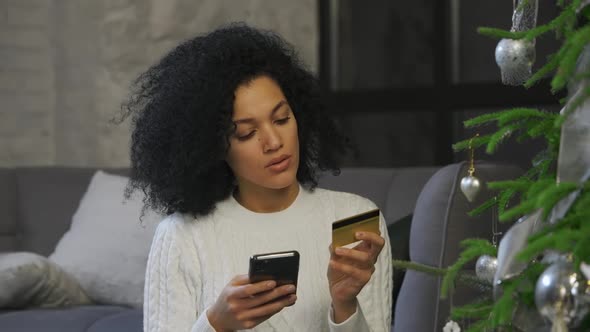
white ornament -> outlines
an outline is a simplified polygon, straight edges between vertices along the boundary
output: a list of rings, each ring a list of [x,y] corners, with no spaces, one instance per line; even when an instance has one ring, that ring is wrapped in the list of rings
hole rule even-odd
[[[498,264],[497,258],[487,255],[483,255],[477,259],[475,270],[476,276],[480,279],[492,284],[497,270]]]
[[[590,280],[590,265],[586,264],[582,262],[580,268],[582,272],[586,278],[586,279]]]
[[[535,48],[533,42],[521,39],[517,40],[509,39],[501,39],[497,45],[495,52],[495,59],[501,71],[502,81],[504,84],[511,85],[519,85],[525,82],[532,74],[532,66],[535,60]]]
[[[475,199],[481,188],[481,185],[479,179],[471,175],[469,175],[462,178],[460,185],[461,190],[469,202],[471,202]]]
[[[449,320],[443,328],[443,332],[461,332],[461,329],[459,325],[455,321]]]
[[[590,306],[586,300],[584,294],[586,290],[585,282],[582,282],[581,277],[573,268],[572,263],[561,261],[557,261],[549,266],[540,276],[535,287],[535,303],[540,314],[550,320],[556,328],[564,324],[568,326],[575,327],[584,317],[588,312]]]

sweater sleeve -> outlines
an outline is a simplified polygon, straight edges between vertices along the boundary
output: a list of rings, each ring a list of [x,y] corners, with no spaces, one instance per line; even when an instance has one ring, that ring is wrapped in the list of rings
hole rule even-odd
[[[197,306],[201,282],[198,271],[199,267],[198,254],[188,238],[189,232],[182,230],[184,221],[180,215],[171,215],[162,221],[156,230],[148,258],[144,293],[143,322],[143,332],[215,332],[208,321],[205,310],[200,310]]]
[[[339,324],[333,323],[331,310],[330,312],[329,325],[331,332],[346,332],[350,331],[361,332],[370,332],[391,331],[391,323],[392,289],[393,285],[391,248],[385,220],[380,212],[380,229],[381,235],[385,240],[385,244],[377,260],[375,267],[376,268],[370,280],[361,291],[357,297],[358,303],[357,311],[345,321]],[[362,199],[360,212],[368,211],[377,208],[375,204],[366,199]]]
[[[332,332],[359,332],[370,331],[365,318],[363,314],[360,306],[358,306],[356,312],[343,322],[339,323],[334,323],[333,318],[334,315],[332,307],[330,310],[328,319],[329,323],[329,330]]]
[[[392,264],[391,247],[385,220],[382,214],[380,214],[380,229],[381,235],[385,240],[385,244],[378,258],[376,265],[376,269],[371,279],[358,296],[358,300],[360,304],[371,331],[391,331],[391,325],[392,292],[393,284]]]

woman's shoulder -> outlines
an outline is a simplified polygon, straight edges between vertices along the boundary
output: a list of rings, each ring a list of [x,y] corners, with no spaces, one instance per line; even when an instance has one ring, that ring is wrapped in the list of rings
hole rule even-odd
[[[338,191],[320,188],[316,188],[313,194],[326,203],[334,206],[336,210],[345,210],[353,213],[357,212],[359,213],[371,210],[377,208],[376,204],[369,199],[360,195],[350,192]]]
[[[187,230],[193,227],[196,223],[195,217],[185,214],[176,212],[171,214],[164,217],[159,223],[156,232],[161,234],[164,233],[168,234],[172,236],[182,236],[188,234]]]

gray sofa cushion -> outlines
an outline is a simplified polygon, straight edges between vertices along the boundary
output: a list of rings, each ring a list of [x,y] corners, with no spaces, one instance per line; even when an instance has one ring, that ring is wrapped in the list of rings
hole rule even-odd
[[[126,310],[119,313],[108,316],[99,320],[90,327],[86,332],[141,332],[143,329],[143,315],[141,310],[135,309],[133,310]]]
[[[116,331],[109,329],[101,330],[92,327],[96,325],[100,326],[101,320],[111,317],[116,317],[121,314],[136,311],[122,307],[112,306],[81,306],[68,309],[40,309],[2,313],[0,316],[0,327],[2,332],[15,332],[32,331],[55,332],[82,332],[92,330],[94,332],[105,332]],[[130,321],[127,326],[130,329],[124,330],[130,332],[141,331],[141,318],[131,315],[130,316],[122,316],[121,322],[125,322],[125,317],[128,320],[136,319],[135,323]],[[138,325],[140,325],[140,329],[132,329]],[[114,325],[108,325],[109,328],[114,328]]]
[[[514,179],[523,174],[516,166],[494,164],[486,162],[477,162],[475,175],[484,185],[474,203],[469,203],[463,195],[459,188],[460,179],[467,174],[468,165],[464,163],[453,164],[440,169],[425,185],[417,201],[410,233],[410,257],[412,261],[436,267],[446,267],[455,262],[461,251],[459,244],[463,239],[476,237],[491,239],[492,210],[477,217],[470,217],[466,214],[496,193],[485,189],[485,185],[489,181]],[[441,331],[448,318],[450,307],[449,301],[439,300],[440,294],[441,278],[437,278],[413,271],[407,271],[397,300],[394,327],[395,332],[414,331]],[[458,287],[453,297],[453,305],[462,305],[472,300],[477,296],[477,292],[465,287]],[[502,223],[499,230],[505,230],[510,226]],[[415,313],[419,313],[421,319],[416,319]]]
[[[348,192],[352,192],[370,199],[379,207],[387,220],[387,213],[384,211],[387,195],[393,174],[392,169],[384,169],[376,168],[367,173],[367,169],[348,168],[341,171],[337,177],[330,174],[324,174],[319,180],[319,187],[332,190]]]
[[[408,168],[396,169],[392,177],[388,190],[386,204],[383,208],[387,211],[388,224],[401,219],[413,213],[417,199],[422,189],[427,182],[441,167],[415,167],[413,168]]]
[[[66,273],[57,265],[43,256],[28,252],[12,252],[10,253],[0,253],[0,308],[52,308],[91,304],[92,302],[76,280]]]
[[[410,260],[409,251],[409,242],[412,217],[414,216],[411,214],[393,222],[387,226],[391,245],[391,253],[392,259],[397,260],[408,261]],[[395,269],[394,267],[393,272],[392,305],[392,321],[395,320],[395,306],[402,284],[406,271],[402,269]]]
[[[0,211],[2,211],[2,217],[0,217],[0,252],[14,251],[17,250],[17,217],[16,192],[16,179],[13,169],[2,168],[4,169],[0,169]]]
[[[399,219],[413,212],[414,205],[422,187],[427,182],[431,175],[435,173],[438,167],[410,168],[390,169],[382,168],[344,168],[339,176],[332,176],[329,174],[324,174],[319,181],[319,186],[328,189],[355,193],[371,200],[380,208],[388,224],[390,224]],[[404,191],[399,189],[404,187]]]
[[[46,256],[52,252],[61,236],[68,230],[74,213],[96,169],[86,168],[54,167],[24,167],[15,169],[16,189],[16,202],[18,222],[18,237],[19,241],[17,250],[34,252]],[[122,169],[107,170],[116,174],[127,172]]]
[[[19,250],[38,253],[46,256],[52,252],[57,242],[69,227],[72,215],[76,208],[95,170],[85,169],[57,168],[20,168],[16,170],[19,224],[22,237]]]

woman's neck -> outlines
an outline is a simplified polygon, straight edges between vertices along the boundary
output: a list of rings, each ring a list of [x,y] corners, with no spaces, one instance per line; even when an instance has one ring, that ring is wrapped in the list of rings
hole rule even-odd
[[[234,193],[234,197],[239,204],[251,211],[259,213],[267,213],[278,212],[287,209],[296,199],[299,193],[299,186],[298,182],[294,182],[293,184],[285,188],[279,189],[273,189],[241,185]]]

